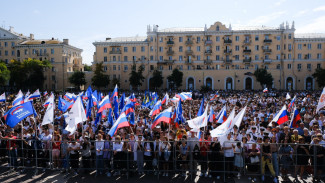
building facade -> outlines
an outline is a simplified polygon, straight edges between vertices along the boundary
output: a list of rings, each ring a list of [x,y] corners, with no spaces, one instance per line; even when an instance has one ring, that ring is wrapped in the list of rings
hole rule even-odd
[[[234,28],[230,25],[227,27],[219,21],[209,27],[193,28],[171,28],[162,30],[158,30],[158,26],[147,26],[147,37],[106,38],[106,40],[92,43],[96,48],[93,64],[103,62],[104,70],[111,78],[118,78],[122,89],[130,89],[129,77],[132,65],[143,66],[145,81],[140,89],[150,89],[150,79],[155,68],[162,71],[164,79],[163,89],[170,88],[172,84],[168,82],[167,77],[171,74],[173,69],[177,68],[183,72],[183,83],[181,89],[199,89],[203,86],[208,86],[215,90],[220,89],[240,90],[251,89],[263,89],[252,74],[258,68],[266,68],[272,75],[274,79],[273,88],[289,90],[309,90],[320,89],[312,76],[316,68],[324,67],[325,55],[325,34],[295,34],[294,21],[291,26],[287,23],[282,23],[278,28],[264,27],[240,27]]]
[[[68,77],[75,71],[83,71],[82,56],[81,58],[82,49],[77,48],[73,46],[69,45],[69,39],[63,39],[63,42],[53,38],[51,39],[34,39],[34,35],[31,33],[29,37],[23,36],[25,35],[15,33],[11,27],[8,31],[0,27],[0,60],[1,60],[8,64],[10,60],[14,59],[20,61],[25,60],[29,58],[41,60],[47,60],[51,62],[52,68],[46,69],[44,72],[45,80],[43,88],[45,90],[65,90],[74,86],[68,82]]]

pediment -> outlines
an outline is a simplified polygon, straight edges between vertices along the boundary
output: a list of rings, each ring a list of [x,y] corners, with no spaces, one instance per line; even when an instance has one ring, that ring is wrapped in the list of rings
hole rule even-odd
[[[16,39],[20,38],[19,36],[13,33],[12,33],[9,31],[2,28],[0,28],[0,39]]]

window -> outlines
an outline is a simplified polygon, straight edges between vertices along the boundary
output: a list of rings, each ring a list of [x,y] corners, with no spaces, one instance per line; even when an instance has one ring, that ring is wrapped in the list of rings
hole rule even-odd
[[[307,64],[307,69],[310,70],[311,70],[311,64]]]
[[[162,61],[163,61],[163,56],[159,56],[159,60]]]
[[[2,54],[1,49],[0,51],[0,57]]]
[[[179,70],[183,70],[183,65],[180,65],[179,68]]]
[[[220,51],[220,46],[216,46],[216,51]]]
[[[104,47],[104,53],[107,53],[107,47]]]
[[[181,37],[179,37],[179,42],[183,42],[183,38]]]
[[[321,64],[317,64],[317,69],[320,69],[321,68]]]
[[[159,42],[163,42],[163,38],[161,36],[159,39]]]
[[[281,65],[279,64],[277,64],[276,69],[280,70],[281,69]]]
[[[141,52],[145,52],[145,47],[143,45],[141,48]]]
[[[54,54],[54,49],[51,49],[51,54]]]
[[[276,59],[279,60],[281,59],[281,55],[279,53],[277,56],[276,54]]]
[[[235,55],[235,60],[239,60],[239,55]]]
[[[259,45],[255,45],[255,50],[258,51],[259,49]]]
[[[290,61],[291,57],[291,54],[288,54],[288,58]]]
[[[24,51],[25,56],[26,55],[28,54],[28,50],[26,48]]]
[[[308,59],[311,59],[311,54],[310,53],[305,56],[307,60]]]
[[[183,47],[181,46],[179,46],[179,52],[183,52]]]
[[[259,60],[259,55],[255,55],[255,60]]]
[[[11,42],[11,47],[14,47],[15,46],[15,42]]]
[[[135,52],[136,52],[136,47],[132,47],[132,51]]]
[[[6,42],[4,42],[5,47],[8,47],[8,43]]]
[[[163,70],[163,66],[160,65],[159,68],[159,70]]]
[[[290,44],[288,44],[288,50],[291,51],[292,49],[292,45]]]
[[[239,36],[236,36],[235,39],[238,43],[239,40]]]
[[[257,70],[259,68],[258,64],[255,64],[255,70]]]
[[[197,42],[198,44],[201,40],[201,38],[199,37],[197,37]]]
[[[245,67],[244,67],[246,70],[249,69],[249,65],[245,64]]]
[[[298,50],[302,50],[302,44],[298,44]]]
[[[153,62],[153,58],[154,58],[152,54],[150,57],[151,62],[152,60]]]
[[[290,34],[288,34],[288,39],[291,39],[292,35]]]
[[[172,70],[172,65],[169,65],[169,70]]]
[[[257,35],[255,35],[255,41],[259,41],[259,36]]]
[[[8,56],[8,52],[9,51],[5,50],[5,56]]]
[[[220,69],[220,65],[216,65],[216,70],[219,70]]]
[[[201,60],[200,55],[197,56],[197,57],[198,62],[199,61]]]
[[[128,57],[126,56],[124,56],[124,61],[128,61]]]
[[[311,44],[307,44],[308,48],[308,50],[311,50],[312,49],[312,45]]]
[[[11,55],[14,56],[15,55],[15,51],[12,51]]]
[[[104,56],[104,62],[107,62],[107,56]]]
[[[107,71],[107,66],[104,66],[104,71]]]
[[[141,56],[141,60],[143,61],[146,60],[145,56]]]
[[[235,67],[236,70],[240,69],[239,65],[236,64]]]
[[[276,38],[279,42],[281,40],[281,36],[276,36]]]
[[[267,71],[269,69],[268,65],[265,65],[264,69],[265,68]]]
[[[220,29],[218,25],[216,27],[216,31],[219,31]]]
[[[52,67],[52,72],[55,72],[55,67]]]
[[[322,44],[320,43],[318,44],[317,45],[317,49],[322,49]]]
[[[226,70],[229,70],[229,65],[226,65]]]
[[[55,81],[56,80],[55,75],[52,75],[52,81]]]
[[[287,68],[290,69],[291,69],[291,64],[287,64]]]
[[[300,70],[301,70],[301,64],[297,64],[297,69]]]
[[[179,57],[179,61],[183,61],[183,56],[180,55]]]
[[[153,37],[150,37],[150,41],[152,42],[153,41]]]
[[[237,51],[239,51],[239,46],[237,44],[235,47],[236,52]]]
[[[52,64],[55,60],[54,58],[51,58],[51,59]]]
[[[169,60],[173,60],[172,56],[169,56],[168,58]]]
[[[136,61],[136,56],[132,56],[132,61]]]
[[[302,54],[298,54],[297,58],[298,56],[298,59],[302,59]]]
[[[159,52],[163,52],[163,47],[159,47]]]
[[[220,37],[218,36],[216,36],[216,42],[219,42],[220,41]]]
[[[115,72],[116,68],[116,65],[113,65],[113,69]]]
[[[116,56],[113,56],[113,61],[116,61]]]
[[[277,50],[281,50],[281,46],[280,45],[276,45]]]
[[[154,66],[152,65],[150,65],[150,69],[151,71],[154,70]]]
[[[124,47],[124,52],[128,52],[128,47]]]
[[[317,54],[317,59],[322,59],[322,54],[320,53]]]
[[[197,46],[197,50],[199,53],[200,49],[200,46]]]

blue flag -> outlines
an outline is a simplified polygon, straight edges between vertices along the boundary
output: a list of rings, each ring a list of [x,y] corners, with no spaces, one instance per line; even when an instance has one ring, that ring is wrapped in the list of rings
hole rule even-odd
[[[88,99],[86,109],[86,116],[88,119],[91,115],[91,109],[93,106],[92,94],[92,90],[91,90],[90,86],[89,86],[86,92],[86,96]]]
[[[113,109],[109,108],[108,111],[107,121],[110,126],[114,125],[113,124],[112,110]]]
[[[203,97],[200,108],[197,114],[197,116],[201,116],[204,112],[204,95]]]
[[[64,113],[70,108],[72,107],[73,103],[74,102],[69,102],[60,97],[59,98],[58,105],[58,109],[62,111]]]
[[[124,92],[119,101],[119,109],[123,109],[124,107],[125,94]]]
[[[8,111],[6,118],[6,124],[12,128],[14,127],[21,121],[27,117],[31,115],[37,116],[36,115],[38,114],[36,114],[32,104],[31,102],[27,102],[20,105],[15,106]]]
[[[182,124],[184,121],[184,119],[182,113],[182,109],[181,100],[179,100],[179,103],[176,109],[176,120],[175,120],[178,124]]]

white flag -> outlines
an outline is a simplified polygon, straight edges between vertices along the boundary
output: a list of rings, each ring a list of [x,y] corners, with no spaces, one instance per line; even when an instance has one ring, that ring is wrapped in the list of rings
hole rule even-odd
[[[286,100],[292,99],[291,98],[291,97],[288,92],[286,95]]]
[[[50,104],[47,108],[46,112],[43,118],[42,125],[42,126],[45,125],[53,123],[54,119],[54,104],[52,104],[54,103]]]
[[[235,110],[233,109],[226,121],[219,126],[215,129],[211,131],[210,130],[211,137],[218,137],[225,136],[228,132],[230,129],[231,131],[230,127],[233,126],[234,119],[235,115]]]
[[[199,128],[207,126],[208,117],[207,113],[209,105],[207,105],[203,114],[202,115],[195,118],[187,121],[187,122],[189,126],[190,127],[194,129],[199,129]]]
[[[77,98],[71,109],[68,114],[68,117],[66,119],[68,125],[67,126],[65,129],[68,131],[72,132],[71,133],[76,129],[76,125],[82,122],[87,120],[87,119],[84,108],[82,104],[81,99],[82,98],[78,97]]]
[[[236,125],[238,128],[238,130],[240,126],[243,118],[246,111],[247,106],[245,106],[236,116],[233,121],[235,121],[233,123],[234,125],[232,126]]]
[[[316,113],[318,113],[319,110],[325,106],[325,86],[321,94],[318,104],[316,109]]]

